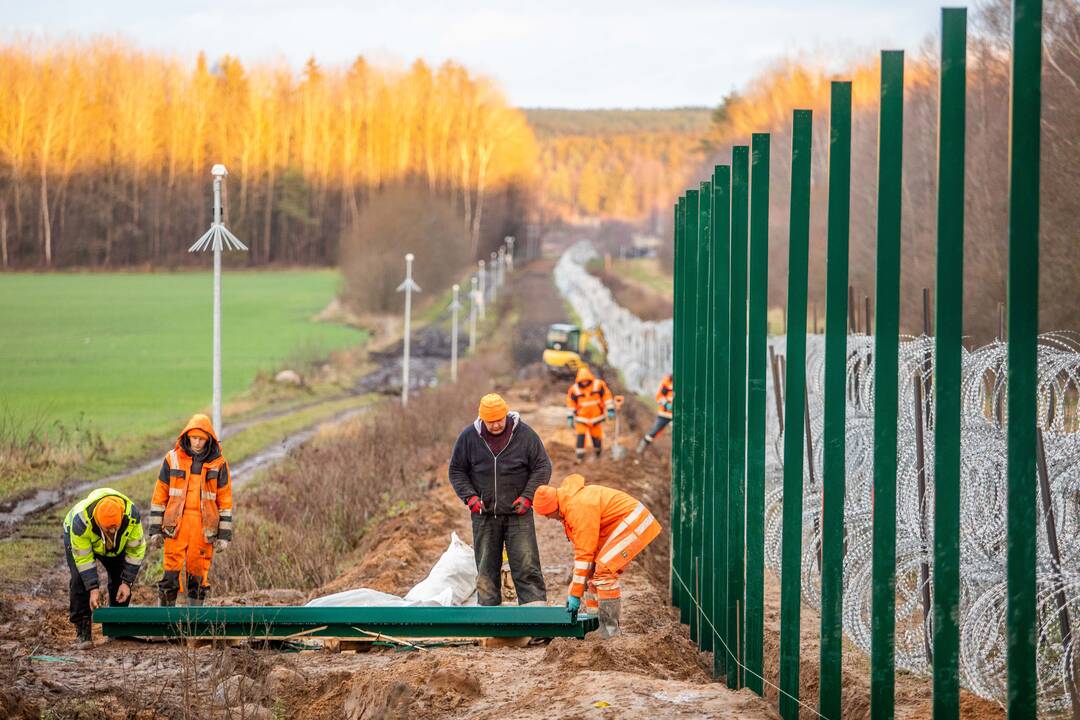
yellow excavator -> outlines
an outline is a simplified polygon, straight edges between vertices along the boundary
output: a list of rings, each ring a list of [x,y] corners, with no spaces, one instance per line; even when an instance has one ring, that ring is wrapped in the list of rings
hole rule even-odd
[[[587,364],[588,343],[595,338],[606,357],[607,351],[606,341],[600,328],[588,329],[584,330],[575,325],[566,323],[557,323],[549,326],[542,360],[550,373],[560,376],[573,376],[580,367]]]

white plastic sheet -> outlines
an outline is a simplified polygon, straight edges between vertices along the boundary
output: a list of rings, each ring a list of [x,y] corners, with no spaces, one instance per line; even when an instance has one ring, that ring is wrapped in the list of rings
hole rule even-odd
[[[411,589],[404,598],[394,595],[366,588],[353,589],[314,599],[308,602],[307,606],[323,607],[358,606],[435,606],[476,605],[475,587],[477,575],[473,549],[454,532],[449,546],[432,568],[427,577]]]

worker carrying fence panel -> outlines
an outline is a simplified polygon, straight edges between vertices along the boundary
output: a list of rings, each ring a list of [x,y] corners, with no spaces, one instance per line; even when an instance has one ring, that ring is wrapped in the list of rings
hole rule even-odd
[[[574,429],[577,435],[575,455],[578,462],[583,461],[585,454],[585,435],[591,436],[595,455],[598,459],[601,455],[603,439],[603,421],[615,418],[615,409],[614,396],[605,381],[595,377],[588,367],[580,367],[574,382],[567,390],[566,404],[570,411],[568,415],[568,425]]]
[[[97,560],[104,566],[108,579],[107,586],[109,605],[127,607],[146,550],[139,509],[128,497],[110,488],[102,488],[93,491],[70,510],[63,520],[63,539],[66,558],[70,573],[69,590],[69,619],[76,628],[78,648],[85,649],[92,647],[92,611],[104,604],[99,585]]]
[[[504,546],[519,604],[546,603],[546,588],[541,567],[532,508],[535,489],[551,479],[551,463],[542,441],[533,429],[523,422],[518,413],[510,411],[504,398],[492,392],[481,399],[477,418],[460,433],[452,452],[448,473],[453,490],[471,511],[474,549],[477,568],[478,604],[485,606],[501,604],[501,571]]]
[[[231,541],[233,532],[233,509],[231,480],[228,466],[210,419],[206,415],[197,414],[192,417],[163,461],[153,493],[149,526],[150,540],[152,547],[164,543],[164,575],[159,584],[159,599],[162,606],[174,606],[183,581],[189,605],[202,605],[209,592],[209,572],[214,552],[224,550]]]
[[[653,426],[645,435],[639,443],[637,449],[637,454],[641,455],[673,420],[674,395],[673,374],[669,373],[663,379],[655,397],[657,405],[657,416]]]
[[[562,521],[568,539],[574,546],[574,567],[572,581],[568,591],[567,607],[572,612],[577,612],[584,597],[586,615],[599,616],[601,636],[610,637],[618,633],[621,598],[619,578],[631,560],[659,535],[662,526],[643,504],[625,492],[598,485],[586,485],[583,475],[573,474],[566,477],[557,489],[549,485],[542,485],[536,490],[534,510],[545,517]]]

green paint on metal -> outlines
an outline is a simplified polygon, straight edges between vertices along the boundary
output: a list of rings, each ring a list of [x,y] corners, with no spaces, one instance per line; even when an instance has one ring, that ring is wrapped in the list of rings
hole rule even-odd
[[[787,357],[783,478],[783,518],[781,560],[780,681],[780,716],[786,720],[797,720],[799,708],[800,620],[803,489],[803,431],[806,353],[806,335],[811,169],[812,110],[794,110],[793,115],[789,233],[789,261],[787,307]]]
[[[766,380],[768,323],[768,246],[770,134],[758,133],[751,137],[749,289],[747,419],[746,535],[746,594],[744,647],[745,685],[759,695],[763,695],[764,583],[764,505],[767,395]]]
[[[1039,266],[1039,233],[1042,0],[1013,0],[1013,21],[1009,159],[1009,249],[1007,311],[1008,315],[1007,522],[1007,709],[1010,720],[1037,717],[1036,645],[1037,637],[1036,588],[1036,396]]]
[[[848,82],[832,82],[830,108],[826,304],[823,452],[823,480],[820,675],[819,713],[827,718],[841,718],[843,568],[844,554],[844,511],[846,480],[846,441],[847,319],[850,212],[851,140],[851,110],[852,84]]]
[[[723,644],[730,644],[726,618],[728,600],[727,571],[727,464],[727,375],[729,359],[727,338],[728,334],[728,312],[731,168],[727,165],[716,165],[713,174],[714,241],[712,274],[714,279],[709,302],[712,308],[714,351],[710,368],[711,377],[709,405],[711,411],[708,437],[710,461],[708,472],[713,479],[714,492],[710,499],[710,512],[714,519],[712,539],[716,555],[716,570],[713,576],[714,590],[714,601],[709,610],[711,620],[720,640],[713,655],[713,677],[726,673],[730,661]]]
[[[749,193],[749,146],[733,146],[732,152],[731,226],[730,259],[729,346],[728,401],[729,418],[727,444],[728,536],[727,559],[728,575],[727,642],[732,654],[727,671],[727,686],[733,689],[741,688],[743,683],[741,664],[744,660],[740,641],[745,634],[743,623],[745,572],[744,563],[745,541],[745,499],[747,300],[748,211]]]
[[[881,85],[878,172],[876,294],[874,361],[874,463],[872,521],[871,677],[871,719],[892,720],[894,712],[895,656],[896,511],[899,306],[900,286],[904,53],[900,51],[882,51],[881,56]]]
[[[370,637],[369,633],[383,633],[397,637],[583,637],[598,626],[596,618],[576,620],[562,607],[542,606],[448,607],[307,607],[255,606],[202,606],[198,607],[111,607],[94,611],[94,621],[102,623],[102,633],[109,637],[245,637],[287,638],[294,637]]]
[[[686,467],[679,500],[683,515],[683,539],[681,576],[688,589],[688,600],[680,615],[689,626],[691,639],[697,642],[696,618],[699,612],[694,602],[699,600],[695,586],[695,549],[692,543],[692,528],[696,519],[692,502],[694,481],[696,449],[699,439],[696,434],[696,417],[699,411],[699,402],[693,389],[698,388],[697,371],[697,317],[699,313],[700,284],[697,271],[699,247],[698,238],[698,216],[699,190],[687,190],[685,231],[687,255],[684,261],[687,291],[684,310],[686,315],[684,350],[686,354],[686,387],[691,390],[687,395],[684,417],[685,428],[684,447]]]
[[[711,606],[714,590],[712,581],[716,559],[712,539],[712,514],[705,504],[711,493],[712,474],[705,470],[713,449],[707,430],[710,421],[711,409],[706,401],[711,380],[710,360],[715,354],[714,313],[708,302],[701,302],[698,311],[698,343],[695,355],[698,364],[696,388],[703,390],[693,394],[699,398],[699,409],[696,417],[695,432],[700,441],[696,446],[694,496],[694,503],[696,510],[693,537],[695,551],[700,559],[696,569],[695,579],[701,607],[705,613]],[[699,297],[706,299],[715,280],[709,276],[713,264],[712,195],[711,181],[700,182],[698,239],[699,249],[697,270],[699,281]],[[699,615],[698,620],[698,645],[704,651],[712,651],[714,635]]]
[[[958,626],[960,591],[960,441],[963,295],[963,255],[966,75],[966,8],[948,8],[942,10],[941,74],[939,100],[937,246],[934,388],[934,503],[933,640],[933,715],[936,720],[959,720],[959,633]]]
[[[681,426],[672,423],[670,513],[670,566],[671,572],[670,583],[671,603],[677,608],[684,604],[681,597],[681,587],[676,576],[676,566],[681,540],[681,515],[678,504],[680,493],[680,480],[682,472],[681,457],[681,443],[682,439]],[[680,197],[674,207],[673,224],[673,242],[674,254],[673,273],[674,277],[673,298],[673,374],[677,375],[681,374],[681,362],[683,355],[680,343],[683,337],[681,325],[685,315],[682,311],[684,288],[682,256],[684,252],[681,229],[684,198]],[[683,399],[676,393],[673,410],[677,413],[681,413]]]

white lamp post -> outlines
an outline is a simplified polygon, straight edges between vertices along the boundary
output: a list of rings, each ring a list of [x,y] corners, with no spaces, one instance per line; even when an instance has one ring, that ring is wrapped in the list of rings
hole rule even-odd
[[[219,437],[223,431],[221,414],[222,394],[221,351],[221,249],[248,251],[247,247],[226,228],[222,220],[222,212],[221,191],[223,178],[228,174],[224,164],[215,164],[211,171],[213,178],[213,221],[208,231],[189,248],[189,252],[200,252],[212,249],[214,256],[213,301],[212,424]]]
[[[482,321],[485,316],[486,284],[485,277],[486,279],[485,260],[479,260],[478,263],[479,289],[479,298],[480,302],[479,307],[479,317]]]
[[[489,279],[489,286],[491,297],[491,303],[494,305],[497,300],[498,272],[497,269],[497,254],[493,251],[490,255],[489,271],[491,276]]]
[[[507,269],[512,273],[514,269],[514,257],[513,253],[515,241],[514,236],[507,236],[504,241],[507,247],[506,257],[507,261]]]
[[[402,396],[401,401],[403,407],[407,405],[409,388],[410,337],[411,333],[411,292],[421,292],[421,288],[412,280],[412,264],[415,256],[409,252],[405,255],[406,267],[406,275],[404,281],[398,286],[397,291],[405,293],[404,328],[402,373]]]
[[[478,288],[478,278],[474,275],[471,279],[470,303],[469,332],[469,350],[470,354],[475,352],[477,336],[478,301],[480,294]]]
[[[458,372],[458,319],[459,311],[462,306],[459,300],[459,285],[455,283],[452,287],[453,298],[449,308],[452,313],[451,356],[451,378],[453,382],[457,382]]]

